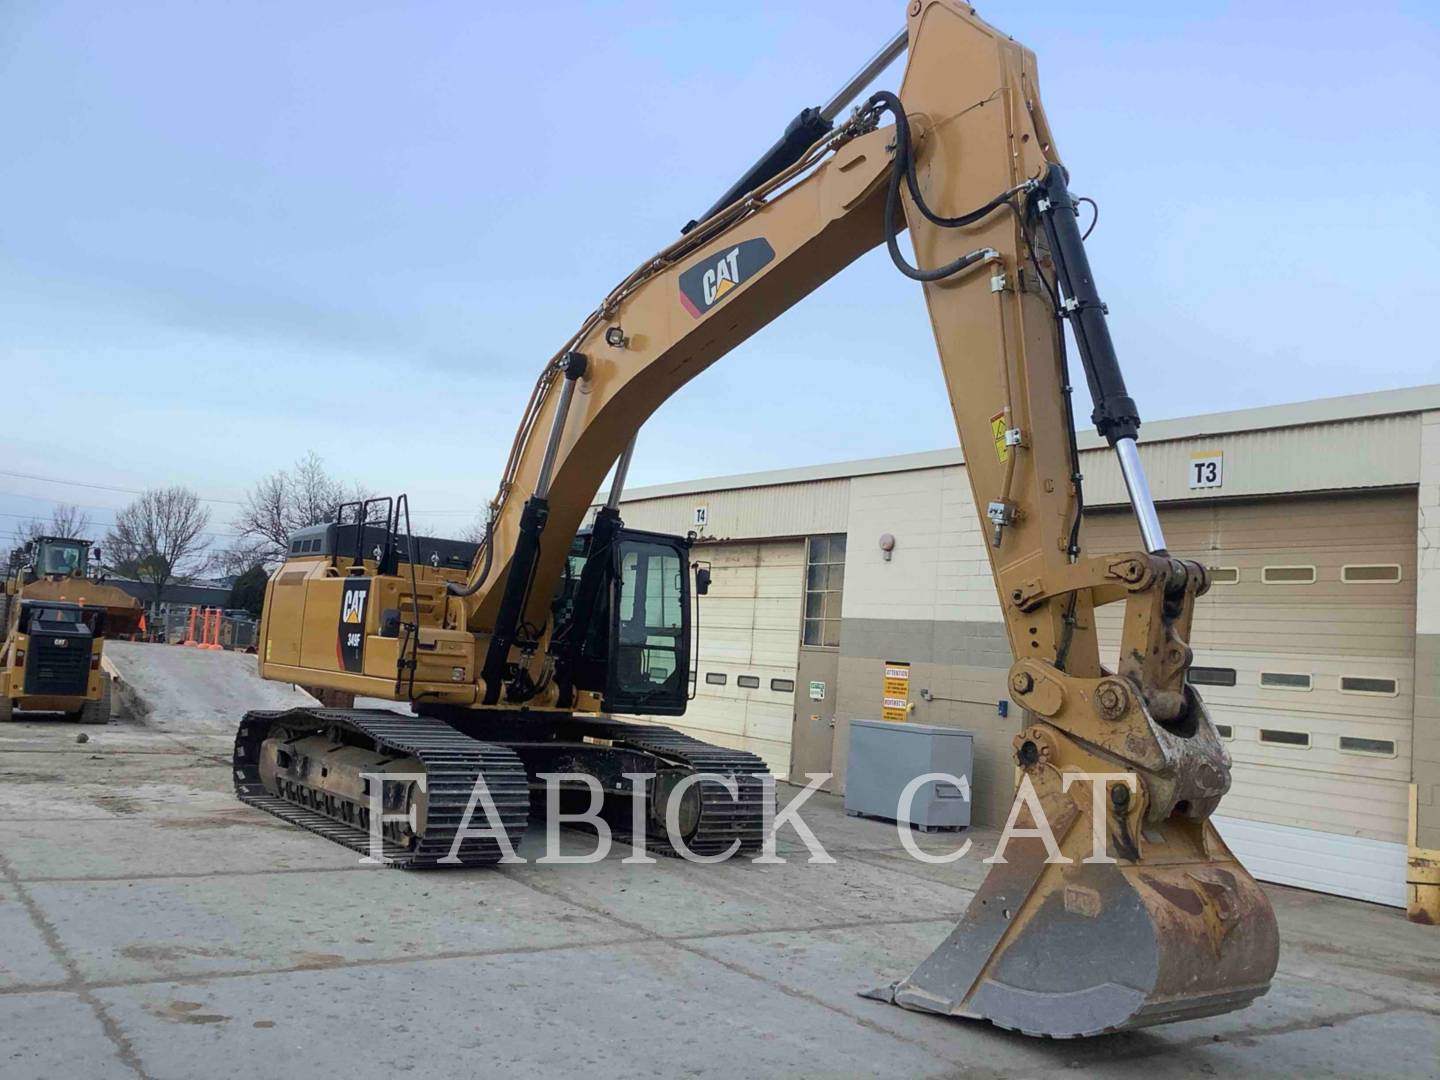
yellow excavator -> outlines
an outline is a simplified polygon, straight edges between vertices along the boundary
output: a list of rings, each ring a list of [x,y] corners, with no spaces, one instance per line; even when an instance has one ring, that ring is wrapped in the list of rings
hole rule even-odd
[[[681,847],[702,856],[753,851],[763,843],[766,784],[760,759],[622,716],[681,716],[688,698],[691,594],[704,593],[708,577],[689,563],[689,538],[626,529],[618,507],[638,428],[681,386],[865,252],[884,243],[898,271],[922,284],[1013,653],[1008,692],[1025,714],[1014,741],[1021,834],[993,868],[955,931],[911,975],[878,995],[903,1007],[979,1019],[1032,1034],[1069,1038],[1225,1012],[1266,992],[1278,959],[1277,927],[1268,901],[1210,821],[1230,782],[1230,760],[1188,675],[1193,607],[1210,582],[1203,566],[1169,555],[1137,451],[1138,409],[1126,390],[1080,233],[1076,199],[1041,105],[1034,55],[954,0],[909,0],[906,27],[824,106],[801,111],[777,143],[677,240],[623,279],[542,369],[524,413],[479,547],[413,536],[405,496],[340,507],[336,522],[299,532],[267,589],[259,664],[263,677],[409,704],[409,711],[310,708],[244,716],[235,739],[234,776],[240,798],[352,848],[366,852],[374,813],[386,860],[411,868],[494,863],[527,825],[530,795],[543,773],[582,773],[631,809],[618,816],[652,848]],[[1093,423],[1117,453],[1145,550],[1096,555],[1082,548],[1083,496],[1071,402],[1067,326],[1094,401]],[[1102,663],[1092,611],[1110,602],[1125,605],[1122,654]],[[841,115],[901,52],[909,55],[899,93],[879,92]],[[480,789],[493,830],[467,828]],[[609,494],[588,523],[589,509],[613,468]],[[915,265],[898,245],[908,227]],[[1059,850],[1047,854],[1042,815]]]

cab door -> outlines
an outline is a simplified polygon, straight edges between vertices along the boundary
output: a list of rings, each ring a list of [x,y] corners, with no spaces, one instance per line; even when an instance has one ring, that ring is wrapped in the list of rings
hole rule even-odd
[[[625,531],[614,547],[614,578],[611,595],[607,678],[602,708],[607,712],[676,716],[684,714],[687,699],[690,658],[690,596],[688,551],[683,541],[669,536]]]

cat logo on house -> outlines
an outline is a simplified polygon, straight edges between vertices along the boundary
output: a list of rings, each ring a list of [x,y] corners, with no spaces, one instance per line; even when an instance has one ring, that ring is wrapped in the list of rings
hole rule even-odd
[[[368,597],[368,591],[352,590],[347,590],[343,597],[341,618],[343,623],[351,625],[359,625],[363,623],[365,605]]]
[[[342,589],[340,618],[338,623],[337,652],[341,667],[347,671],[357,672],[363,670],[363,656],[365,641],[364,625],[366,608],[370,589],[370,578],[347,579]]]
[[[754,238],[711,254],[679,274],[680,302],[693,317],[699,318],[736,291],[774,258],[775,253],[769,242],[762,238]]]

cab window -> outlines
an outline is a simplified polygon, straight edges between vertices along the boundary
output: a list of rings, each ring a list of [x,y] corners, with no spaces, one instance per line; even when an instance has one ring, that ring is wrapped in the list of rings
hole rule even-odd
[[[611,695],[639,706],[646,701],[675,692],[683,697],[685,691],[686,623],[683,599],[685,591],[685,562],[675,547],[646,541],[624,541],[619,557],[620,579],[612,662],[614,674],[610,688]]]
[[[39,561],[39,573],[46,575],[68,575],[83,572],[84,554],[83,546],[78,544],[48,543],[41,546]]]

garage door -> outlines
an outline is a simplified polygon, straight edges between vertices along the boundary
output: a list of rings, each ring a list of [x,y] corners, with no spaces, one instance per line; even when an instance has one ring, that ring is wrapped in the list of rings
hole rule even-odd
[[[1413,713],[1413,629],[1415,622],[1416,503],[1409,492],[1194,504],[1162,509],[1161,518],[1171,550],[1211,566],[1215,585],[1197,604],[1192,675],[1234,760],[1233,785],[1216,820],[1222,834],[1258,878],[1400,906],[1404,905],[1405,843]],[[1087,515],[1086,545],[1099,553],[1140,546],[1129,511]],[[1100,634],[1108,656],[1117,655],[1122,605],[1100,611]]]
[[[698,599],[698,681],[684,717],[662,721],[704,740],[758,754],[778,778],[788,775],[796,673],[802,615],[805,546],[803,540],[702,544],[692,549],[692,559],[711,563],[712,582],[708,596]]]

